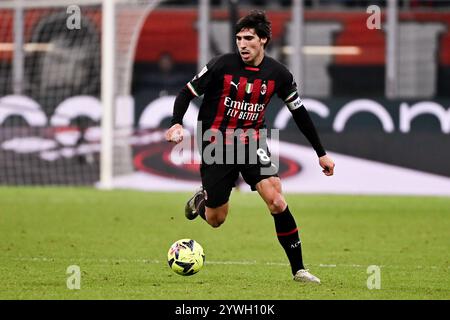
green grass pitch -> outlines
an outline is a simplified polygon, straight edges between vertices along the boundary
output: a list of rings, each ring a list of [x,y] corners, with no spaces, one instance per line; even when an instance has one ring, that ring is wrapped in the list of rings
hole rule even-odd
[[[0,189],[0,299],[160,299],[164,300],[199,299],[277,300],[326,299],[450,299],[450,198],[428,197],[345,196],[288,194],[286,198],[299,226],[306,266],[323,281],[321,285],[303,284],[292,281],[286,257],[275,236],[273,220],[261,199],[254,193],[233,192],[230,202],[231,207],[226,223],[219,228],[213,229],[200,219],[189,221],[184,218],[183,207],[190,193],[155,193],[131,191],[100,191],[88,188],[4,188]],[[167,252],[172,242],[182,238],[196,239],[205,249],[206,264],[198,274],[190,277],[182,277],[171,271],[167,263]],[[81,285],[79,290],[68,290],[66,281],[71,275],[65,272],[70,265],[80,266]],[[381,289],[368,289],[367,282],[369,275],[367,268],[372,264],[380,267]]]

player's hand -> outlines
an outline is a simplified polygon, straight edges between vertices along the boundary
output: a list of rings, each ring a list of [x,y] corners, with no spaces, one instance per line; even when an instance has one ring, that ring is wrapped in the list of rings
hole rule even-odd
[[[183,139],[183,126],[180,124],[174,124],[173,126],[166,131],[165,136],[166,140],[170,142],[178,143],[182,141]]]
[[[319,163],[322,168],[323,168],[322,172],[327,176],[331,176],[335,173],[334,172],[335,165],[333,161],[329,156],[325,155],[319,158]]]

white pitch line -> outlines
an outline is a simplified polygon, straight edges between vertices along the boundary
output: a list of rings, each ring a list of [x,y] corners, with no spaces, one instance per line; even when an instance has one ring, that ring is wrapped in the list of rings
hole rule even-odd
[[[259,264],[255,261],[210,261],[206,260],[205,263],[206,264],[211,264],[228,265],[252,265]]]
[[[4,256],[0,259],[8,259],[18,261],[36,261],[43,262],[66,261],[73,263],[78,262],[91,262],[114,263],[131,263],[158,264],[165,263],[167,262],[155,259],[138,259],[116,258],[64,258],[60,257],[56,258],[44,257],[18,257]],[[204,264],[219,265],[257,265],[280,266],[288,266],[288,263],[278,262],[257,262],[256,260],[250,261],[212,261],[206,260]],[[365,268],[370,265],[352,264],[320,264],[307,264],[310,266],[325,268]],[[377,265],[381,268],[404,268],[403,266],[393,265]],[[422,269],[426,268],[437,269],[441,267],[435,266],[420,266],[415,266],[416,269]],[[449,265],[446,269],[450,269]]]

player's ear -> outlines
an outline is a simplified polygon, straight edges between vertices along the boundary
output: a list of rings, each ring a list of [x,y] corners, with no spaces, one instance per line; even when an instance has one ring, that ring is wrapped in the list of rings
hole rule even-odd
[[[261,42],[264,46],[267,42],[267,38],[261,38]]]

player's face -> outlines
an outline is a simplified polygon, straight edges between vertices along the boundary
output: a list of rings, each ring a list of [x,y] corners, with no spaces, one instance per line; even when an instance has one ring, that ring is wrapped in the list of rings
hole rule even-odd
[[[258,37],[258,36],[253,28],[248,29],[243,29],[236,34],[236,41],[239,52],[242,59],[246,64],[255,66],[259,64],[262,60],[264,56],[264,45],[267,41],[267,39]]]

